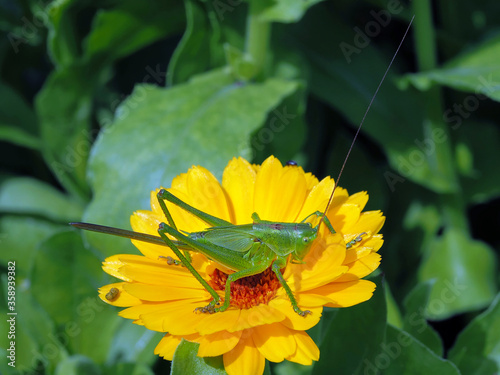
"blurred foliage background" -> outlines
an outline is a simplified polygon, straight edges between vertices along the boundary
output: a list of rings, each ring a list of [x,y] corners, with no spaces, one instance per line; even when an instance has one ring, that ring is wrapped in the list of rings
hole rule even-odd
[[[493,0],[431,2],[427,0],[401,1],[237,0],[181,1],[0,0],[0,195],[1,349],[0,372],[7,374],[148,374],[169,372],[169,364],[152,353],[161,336],[117,316],[117,310],[99,301],[95,289],[111,280],[99,268],[106,255],[138,252],[127,240],[73,231],[66,223],[81,220],[128,229],[131,212],[149,207],[149,191],[162,185],[168,187],[173,177],[194,165],[203,165],[219,177],[231,157],[240,155],[259,163],[272,153],[283,162],[292,159],[320,177],[337,175],[360,120],[412,17],[417,16],[368,115],[339,184],[353,193],[365,189],[370,195],[368,209],[381,209],[387,217],[381,269],[385,275],[371,301],[346,310],[325,309],[324,320],[311,333],[320,347],[322,359],[313,368],[284,363],[266,367],[266,373],[285,374],[432,374],[496,374],[500,369],[500,320],[498,263],[500,215],[499,125],[500,75],[500,4]],[[8,264],[16,263],[16,368],[8,366]],[[192,360],[194,371],[219,371]]]

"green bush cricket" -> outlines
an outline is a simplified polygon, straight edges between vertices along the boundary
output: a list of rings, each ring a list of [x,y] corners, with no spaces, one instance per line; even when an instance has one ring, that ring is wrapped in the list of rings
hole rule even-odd
[[[281,272],[288,262],[302,263],[318,233],[321,223],[324,223],[332,234],[336,232],[326,215],[344,168],[369,110],[411,26],[412,19],[395,54],[381,80],[360,123],[336,180],[324,212],[315,211],[298,223],[262,221],[255,211],[252,215],[253,224],[236,225],[192,207],[164,189],[158,190],[157,199],[168,223],[162,222],[159,226],[157,236],[88,223],[69,223],[73,226],[81,229],[109,234],[169,247],[175,253],[179,260],[166,257],[168,265],[184,265],[210,294],[214,298],[207,306],[198,308],[194,311],[206,313],[224,312],[231,304],[231,284],[242,278],[259,274],[269,268],[273,271],[287,295],[295,312],[303,317],[312,312],[299,309],[296,299]],[[224,301],[221,306],[219,295],[198,272],[192,265],[189,252],[199,252],[215,262],[233,271],[226,279],[224,294]],[[188,233],[179,231],[164,201],[168,201],[206,222],[210,227],[203,231]],[[357,237],[346,244],[347,249],[360,240],[365,233],[360,233]],[[313,216],[320,217],[319,223],[314,227],[306,220]],[[107,294],[106,298],[111,301],[118,294],[116,290]],[[297,167],[297,162],[289,161],[286,166]],[[171,240],[167,235],[173,236],[177,240]]]

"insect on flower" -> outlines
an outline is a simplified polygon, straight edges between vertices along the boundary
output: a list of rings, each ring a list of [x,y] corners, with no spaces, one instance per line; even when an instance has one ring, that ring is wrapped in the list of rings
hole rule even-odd
[[[375,288],[374,282],[361,279],[377,269],[380,263],[379,249],[384,241],[379,233],[385,219],[380,211],[362,212],[369,198],[365,192],[350,195],[329,177],[320,181],[291,161],[284,166],[272,155],[260,165],[253,165],[242,158],[233,158],[225,169],[221,183],[204,167],[193,167],[173,180],[171,188],[151,191],[151,211],[136,211],[131,218],[132,231],[84,223],[72,223],[74,227],[130,238],[143,255],[114,255],[105,260],[103,270],[122,281],[100,288],[100,296],[105,303],[127,308],[119,314],[152,330],[166,333],[154,352],[170,360],[182,339],[199,344],[197,355],[201,357],[222,356],[225,370],[230,374],[262,374],[266,359],[277,363],[285,359],[307,365],[319,359],[319,348],[305,332],[319,322],[323,307],[347,307],[369,300]]]

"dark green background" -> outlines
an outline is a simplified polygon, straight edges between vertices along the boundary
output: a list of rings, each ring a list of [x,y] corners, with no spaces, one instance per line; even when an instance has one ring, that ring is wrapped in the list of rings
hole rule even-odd
[[[127,240],[75,232],[66,223],[83,220],[128,229],[131,212],[149,207],[149,191],[161,185],[168,186],[173,177],[194,165],[204,165],[219,178],[230,157],[241,155],[259,164],[272,153],[283,162],[292,159],[321,178],[327,175],[337,176],[357,127],[414,13],[415,20],[371,108],[339,183],[351,193],[364,190],[371,196],[367,209],[381,209],[387,217],[377,291],[371,301],[345,310],[326,309],[323,321],[309,332],[321,348],[321,360],[312,368],[287,363],[266,365],[266,373],[283,374],[429,374],[496,374],[500,368],[500,320],[498,267],[500,215],[500,132],[499,128],[500,72],[500,8],[497,1],[378,1],[258,0],[251,3],[236,0],[136,1],[55,1],[0,1],[0,229],[1,313],[7,318],[7,262],[16,260],[16,370],[6,365],[7,319],[0,319],[1,373],[53,374],[148,374],[169,372],[169,364],[152,353],[161,336],[116,316],[118,311],[97,299],[96,288],[112,280],[99,268],[106,255],[138,252]],[[176,353],[172,372],[220,372],[220,360],[192,360],[193,345],[185,343]]]

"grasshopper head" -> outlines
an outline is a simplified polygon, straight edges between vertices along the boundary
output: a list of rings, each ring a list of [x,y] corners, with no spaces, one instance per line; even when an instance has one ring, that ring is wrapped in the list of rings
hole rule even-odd
[[[292,255],[293,260],[300,262],[302,261],[309,251],[312,244],[315,239],[316,239],[318,231],[317,232],[317,227],[313,228],[310,223],[302,224],[300,229],[298,232],[298,236],[296,245]]]

